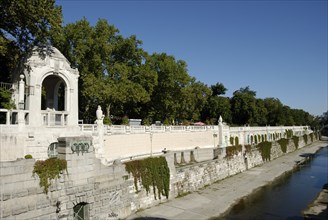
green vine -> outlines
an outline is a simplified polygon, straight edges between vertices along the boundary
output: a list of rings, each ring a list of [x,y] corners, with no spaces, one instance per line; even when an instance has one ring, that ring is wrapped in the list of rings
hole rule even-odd
[[[289,140],[284,138],[281,139],[277,141],[279,144],[283,153],[286,153],[287,151],[287,146],[289,142]]]
[[[50,158],[44,161],[40,160],[35,162],[33,172],[33,177],[36,173],[38,175],[40,179],[40,184],[39,182],[40,187],[44,187],[44,193],[48,194],[48,189],[50,185],[50,182],[52,179],[59,178],[61,172],[65,170],[66,170],[67,173],[67,161],[63,159],[54,158]]]
[[[300,137],[296,136],[291,137],[293,138],[294,144],[296,148],[297,149],[298,149],[299,143],[299,138]]]
[[[234,146],[226,147],[226,158],[230,158],[229,159],[233,157],[234,155],[238,155],[240,151],[241,153],[242,149],[242,145],[236,145]]]
[[[308,142],[308,135],[306,134],[304,134],[303,137],[305,144],[309,143]]]
[[[236,146],[239,145],[239,138],[237,137],[235,137],[235,144]]]
[[[310,133],[310,137],[312,143],[313,141],[313,133]]]
[[[286,129],[287,140],[288,139],[293,137],[293,130],[291,129]]]
[[[252,145],[246,145],[244,146],[245,148],[246,153],[251,153],[252,151]]]
[[[264,161],[266,161],[271,159],[271,152],[272,142],[265,141],[260,143],[257,146],[257,148],[261,154],[263,162]]]
[[[130,161],[125,163],[125,168],[128,173],[133,175],[134,179],[134,184],[137,191],[138,191],[138,182],[141,182],[142,185],[146,190],[148,194],[150,190],[150,186],[152,185],[155,199],[157,194],[159,199],[161,199],[161,195],[165,195],[167,199],[169,195],[170,177],[170,171],[165,157],[150,157],[145,159],[141,160]],[[155,192],[157,188],[157,193]]]

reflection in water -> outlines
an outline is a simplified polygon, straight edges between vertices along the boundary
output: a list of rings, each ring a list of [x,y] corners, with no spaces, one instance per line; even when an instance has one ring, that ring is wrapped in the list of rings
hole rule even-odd
[[[306,164],[297,169],[282,176],[273,183],[262,188],[253,194],[241,200],[238,204],[234,206],[229,214],[222,218],[217,218],[220,219],[266,219],[280,219],[299,220],[303,219],[301,212],[316,196],[321,190],[324,184],[328,183],[328,177],[327,173],[328,167],[328,146],[320,150],[309,163]]]

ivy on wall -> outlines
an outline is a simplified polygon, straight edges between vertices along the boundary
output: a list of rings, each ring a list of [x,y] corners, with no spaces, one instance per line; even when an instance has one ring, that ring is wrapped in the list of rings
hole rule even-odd
[[[310,136],[311,142],[313,142],[313,133],[311,133]]]
[[[52,179],[59,178],[61,172],[65,170],[66,170],[67,173],[67,161],[63,159],[54,158],[50,158],[44,161],[40,160],[35,162],[33,172],[33,177],[36,173],[39,176],[40,180],[39,186],[44,188],[44,193],[48,194],[48,189],[50,185],[50,182]]]
[[[286,153],[287,151],[287,146],[289,142],[289,139],[281,138],[283,139],[280,139],[277,141],[280,146],[283,153]]]
[[[261,154],[263,162],[264,161],[266,161],[271,159],[271,152],[272,142],[265,141],[260,143],[257,146],[257,148]]]
[[[245,148],[246,153],[251,153],[252,151],[252,145],[246,145],[244,146]]]
[[[304,134],[303,137],[305,144],[309,143],[308,142],[308,135],[306,134]]]
[[[242,150],[242,145],[236,145],[234,146],[226,147],[226,158],[230,158],[229,159],[233,157],[234,155],[238,155]]]
[[[152,185],[155,199],[157,199],[157,194],[159,199],[161,199],[161,195],[166,196],[167,199],[169,195],[170,179],[170,171],[165,157],[151,157],[141,160],[130,161],[125,163],[125,168],[128,173],[133,175],[134,179],[134,184],[137,191],[138,191],[138,182],[141,182],[142,185],[146,190],[148,194],[150,191],[150,187]]]
[[[237,137],[235,137],[235,144],[236,146],[239,145],[239,138]]]
[[[291,129],[286,129],[287,140],[288,139],[293,137],[293,130]]]
[[[294,144],[296,148],[297,149],[298,149],[299,143],[299,137],[297,136],[293,136],[292,138],[294,142]]]

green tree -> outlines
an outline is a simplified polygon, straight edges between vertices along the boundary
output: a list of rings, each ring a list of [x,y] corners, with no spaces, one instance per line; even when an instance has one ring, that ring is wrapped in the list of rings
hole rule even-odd
[[[181,104],[184,101],[183,88],[187,86],[191,82],[192,78],[188,75],[187,70],[187,65],[184,61],[180,60],[176,61],[175,58],[164,53],[160,54],[155,53],[150,56],[149,60],[146,61],[150,63],[152,70],[156,71],[158,78],[158,82],[151,97],[151,102],[152,104],[149,110],[148,110],[151,117],[153,117],[157,120],[163,120],[167,119],[171,122],[178,116],[181,109]]]
[[[211,93],[210,89],[204,84],[200,82],[195,80],[195,78],[192,78],[189,84],[182,88],[182,99],[180,103],[180,107],[178,113],[177,111],[177,116],[180,120],[184,119],[192,121],[197,121],[201,119],[201,112],[206,104],[208,97]]]
[[[243,88],[240,89],[234,92],[231,101],[232,117],[232,121],[233,123],[238,125],[249,124],[251,125],[256,123],[255,117],[256,111],[256,92],[249,89],[248,85],[247,87]]]
[[[224,95],[225,94],[227,90],[223,84],[221,83],[216,83],[216,84],[211,86],[212,94],[212,96]]]
[[[12,74],[17,67],[21,59],[35,46],[43,47],[49,44],[50,38],[61,31],[62,18],[61,7],[55,5],[55,0],[50,0],[46,1],[42,0],[35,0],[31,1],[27,0],[1,0],[0,3],[0,82],[12,82]],[[40,52],[47,52],[47,50],[40,50]],[[1,96],[5,93],[1,93],[0,96]],[[4,96],[2,99],[6,99]]]
[[[74,23],[66,25],[63,29],[62,36],[54,39],[55,46],[58,47],[71,62],[73,66],[78,68],[80,73],[79,88],[80,92],[79,97],[79,101],[80,117],[87,121],[91,121],[95,118],[94,114],[98,104],[106,108],[105,113],[108,118],[112,114],[124,116],[125,113],[137,114],[141,112],[141,105],[150,101],[150,96],[153,91],[156,84],[157,75],[146,62],[147,53],[140,48],[141,43],[134,35],[124,39],[113,25],[109,25],[106,20],[99,20],[93,28],[85,18]]]
[[[284,125],[286,122],[285,116],[286,116],[283,111],[283,105],[280,101],[279,99],[273,98],[266,98],[262,101],[264,101],[264,105],[267,111],[267,124],[273,126],[280,125]]]

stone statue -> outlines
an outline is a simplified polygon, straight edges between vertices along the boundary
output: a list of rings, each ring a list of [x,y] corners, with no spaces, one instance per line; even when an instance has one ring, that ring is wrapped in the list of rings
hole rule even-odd
[[[103,112],[100,105],[98,105],[98,108],[96,112],[96,116],[97,120],[96,119],[96,124],[103,124],[103,121],[104,117]]]

